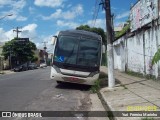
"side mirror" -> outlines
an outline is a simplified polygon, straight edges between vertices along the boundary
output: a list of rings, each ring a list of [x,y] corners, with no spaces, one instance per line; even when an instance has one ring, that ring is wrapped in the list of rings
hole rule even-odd
[[[102,53],[106,53],[106,49],[105,45],[102,45]]]
[[[52,43],[51,41],[52,45],[55,45],[57,38],[57,36],[53,36],[52,39]]]

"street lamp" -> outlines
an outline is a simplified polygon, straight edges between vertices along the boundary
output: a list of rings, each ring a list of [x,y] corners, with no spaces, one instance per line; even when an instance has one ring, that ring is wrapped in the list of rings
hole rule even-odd
[[[10,14],[6,15],[0,18],[0,20],[1,20],[8,16],[12,16],[14,14]]]

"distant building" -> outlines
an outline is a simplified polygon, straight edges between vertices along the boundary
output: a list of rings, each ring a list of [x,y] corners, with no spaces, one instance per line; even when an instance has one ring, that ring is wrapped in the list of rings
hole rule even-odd
[[[8,69],[9,67],[9,59],[5,60],[4,61],[4,56],[2,54],[3,46],[5,43],[4,42],[0,42],[0,70],[4,69]]]
[[[49,53],[45,52],[46,51],[42,49],[38,49],[34,51],[35,54],[38,58],[39,59],[35,62],[39,65],[41,64],[39,63],[43,63],[46,62],[47,64],[48,58],[48,54]]]
[[[114,28],[114,32],[118,32],[122,30],[128,23],[124,22],[126,23],[122,23],[115,27]]]

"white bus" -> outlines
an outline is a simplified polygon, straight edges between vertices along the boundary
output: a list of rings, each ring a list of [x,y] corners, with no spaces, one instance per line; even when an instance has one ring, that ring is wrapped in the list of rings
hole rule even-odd
[[[64,82],[68,82],[82,84],[93,85],[96,80],[98,79],[99,75],[101,62],[102,52],[102,41],[101,36],[100,36],[95,33],[85,31],[81,30],[68,30],[66,31],[60,31],[58,35],[59,36],[54,36],[53,42],[54,46],[53,57],[52,62],[51,73],[50,77],[58,83]]]

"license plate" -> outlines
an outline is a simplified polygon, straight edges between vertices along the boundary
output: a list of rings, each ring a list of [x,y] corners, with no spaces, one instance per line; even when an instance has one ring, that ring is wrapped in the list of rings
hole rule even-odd
[[[86,82],[82,79],[81,79],[73,77],[63,77],[64,81],[73,82],[79,83]]]

